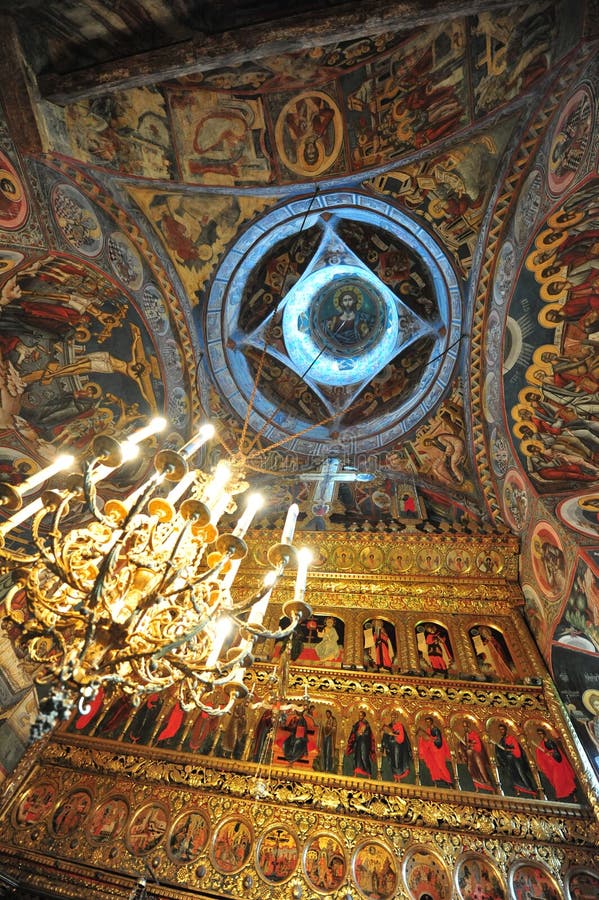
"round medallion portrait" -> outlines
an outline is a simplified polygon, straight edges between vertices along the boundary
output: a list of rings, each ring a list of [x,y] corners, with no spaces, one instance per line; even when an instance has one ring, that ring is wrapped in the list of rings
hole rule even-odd
[[[110,796],[94,808],[87,823],[86,830],[88,838],[92,843],[106,843],[117,837],[122,830],[129,814],[129,803],[121,796]]]
[[[13,811],[13,823],[16,827],[25,828],[37,824],[45,818],[53,807],[57,792],[57,785],[50,781],[43,780],[28,789]]]
[[[403,877],[405,885],[411,900],[450,900],[452,893],[451,885],[447,869],[439,857],[433,852],[423,847],[412,847],[406,854],[403,864]]]
[[[454,548],[449,551],[447,555],[447,568],[452,572],[459,575],[468,572],[472,566],[472,558],[470,554],[466,549]]]
[[[15,169],[6,155],[0,151],[0,228],[7,230],[17,230],[24,224],[28,211],[28,205],[22,182]]]
[[[534,529],[531,541],[531,560],[534,573],[543,592],[552,598],[558,597],[564,590],[566,583],[566,560],[561,541],[553,527],[547,523],[541,521]]]
[[[169,815],[165,807],[158,803],[150,803],[139,809],[135,814],[128,827],[125,837],[125,842],[130,852],[134,855],[144,855],[158,846],[162,840],[168,828]]]
[[[278,884],[286,881],[294,874],[299,858],[299,848],[296,835],[284,826],[276,826],[266,831],[259,840],[256,852],[256,867],[259,875],[266,881],[272,884]]]
[[[335,279],[320,292],[310,310],[310,322],[315,342],[321,348],[333,347],[338,354],[351,356],[368,348],[377,342],[386,324],[386,308],[382,298],[372,285],[357,279],[344,278]]]
[[[322,833],[311,837],[305,847],[303,855],[303,867],[306,878],[312,888],[319,893],[332,893],[340,888],[344,882],[347,874],[347,863],[345,853],[342,845],[336,836]]]
[[[361,895],[369,900],[390,900],[395,897],[398,885],[398,873],[396,857],[388,847],[380,841],[374,840],[365,842],[356,848],[352,860],[352,873],[354,881]]]
[[[78,190],[72,185],[65,183],[59,183],[54,186],[51,193],[51,209],[57,225],[64,238],[73,249],[89,257],[96,257],[100,252],[104,243],[104,238],[96,212],[92,203]]]
[[[529,900],[533,898],[541,897],[545,900],[562,900],[563,895],[555,879],[547,869],[540,864],[533,864],[529,862],[520,861],[515,863],[510,872],[509,877],[511,892],[516,900]]]
[[[561,521],[570,528],[582,534],[598,539],[599,535],[599,491],[586,494],[578,494],[560,502],[557,508],[557,514]]]
[[[599,898],[599,870],[592,871],[581,867],[576,867],[568,872],[565,883],[566,891],[566,897],[570,900],[586,900]]]
[[[52,819],[52,829],[56,835],[65,836],[74,833],[84,822],[89,812],[91,805],[91,795],[87,790],[79,789],[71,792],[62,800],[58,804],[55,809]]]
[[[390,570],[401,573],[408,571],[414,562],[414,556],[412,551],[408,549],[400,547],[392,550],[389,554],[388,559]]]
[[[587,87],[580,87],[567,102],[560,115],[554,132],[549,153],[549,163],[548,180],[551,191],[555,194],[560,194],[571,184],[583,163],[592,133],[594,102]]]
[[[218,871],[224,874],[232,874],[238,871],[246,865],[250,857],[253,845],[253,833],[250,824],[245,819],[234,817],[223,821],[218,825],[213,838],[210,855],[214,866]]]
[[[143,280],[143,267],[139,253],[134,247],[131,241],[120,232],[116,231],[110,235],[108,242],[108,254],[110,263],[115,274],[124,285],[131,290],[136,290],[140,288]]]
[[[512,528],[519,532],[523,530],[528,521],[529,513],[528,491],[524,479],[518,470],[514,468],[510,468],[507,472],[503,486],[502,493],[503,505],[505,517]]]
[[[507,896],[506,887],[498,870],[492,862],[482,855],[471,853],[464,856],[458,860],[455,871],[455,881],[459,896],[463,900],[506,900]]]
[[[206,846],[209,835],[209,820],[207,814],[201,809],[191,809],[185,811],[176,818],[170,830],[167,845],[167,851],[169,855],[175,862],[186,863],[194,862]]]

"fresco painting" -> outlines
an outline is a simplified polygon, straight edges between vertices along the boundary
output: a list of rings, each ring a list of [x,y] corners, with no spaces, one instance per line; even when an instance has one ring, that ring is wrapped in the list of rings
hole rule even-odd
[[[121,435],[131,431],[162,406],[164,399],[161,375],[156,348],[150,339],[143,321],[128,297],[99,271],[82,262],[52,255],[21,268],[0,287],[1,324],[0,343],[3,377],[0,389],[0,424],[15,453],[23,458],[30,456],[40,465],[54,455],[57,446],[84,452],[97,431]]]
[[[509,120],[479,135],[467,144],[455,144],[447,152],[377,177],[366,183],[377,192],[387,195],[412,210],[439,230],[448,241],[456,262],[463,274],[467,275],[470,269],[487,196],[488,180],[485,173],[493,170],[507,143],[512,125]]]
[[[196,90],[169,93],[169,104],[173,121],[173,129],[184,179],[192,183],[229,185],[268,184],[273,180],[272,163],[267,147],[265,116],[263,102],[260,98],[250,98],[227,92]]]
[[[534,528],[531,539],[531,552],[532,568],[538,583],[545,594],[554,599],[562,594],[566,586],[567,564],[563,546],[560,537],[552,526],[547,522],[540,521]]]
[[[358,847],[355,852],[352,861],[352,872],[355,884],[362,896],[369,900],[391,900],[395,895],[398,883],[398,876],[396,859],[387,846],[378,841],[368,841]]]
[[[561,501],[558,506],[556,512],[561,522],[579,534],[592,538],[595,542],[599,540],[599,492],[578,494]]]
[[[290,97],[276,114],[275,137],[278,154],[282,165],[291,176],[314,177],[344,169],[343,158],[339,159],[343,146],[344,128],[340,110],[334,99],[334,92],[329,92],[312,90]],[[286,98],[278,97],[279,103]]]
[[[352,138],[351,165],[354,170],[391,161],[410,149],[421,149],[439,140],[468,121],[462,50],[466,41],[464,23],[458,19],[450,23],[440,23],[423,30],[419,36],[370,67],[366,78],[357,78],[355,73],[342,77],[343,90],[348,98],[347,125]],[[450,35],[444,31],[449,24]]]
[[[347,871],[347,864],[345,852],[337,836],[330,834],[318,834],[310,838],[305,847],[303,855],[303,867],[305,875],[312,888],[321,893],[330,893],[340,888],[345,880]]]
[[[71,155],[84,162],[126,172],[134,172],[145,177],[167,179],[175,176],[175,162],[165,101],[162,91],[156,87],[143,87],[117,92],[93,99],[68,104],[64,108],[64,121]]]
[[[599,655],[599,579],[593,567],[582,557],[578,559],[571,588],[554,631],[553,643],[588,653]]]
[[[548,185],[551,191],[558,195],[564,192],[574,180],[581,167],[591,139],[594,118],[593,109],[593,98],[588,88],[582,86],[568,100],[561,112],[552,137],[549,153]]]
[[[530,897],[542,897],[546,900],[562,900],[562,893],[553,876],[542,866],[524,862],[515,865],[510,875],[511,888],[516,900],[526,900]]]
[[[10,160],[4,153],[0,152],[0,231],[12,231],[19,230],[25,222],[27,217],[29,208],[26,194],[23,183]]]
[[[552,6],[544,0],[537,0],[523,8],[514,7],[499,18],[484,12],[478,14],[474,25],[472,45],[473,73],[476,115],[480,116],[501,102],[506,102],[545,74],[548,70],[555,52],[555,29],[554,12]]]
[[[428,848],[416,846],[409,849],[405,856],[403,864],[403,878],[410,900],[449,900],[452,890],[447,869],[438,856]]]
[[[259,840],[257,848],[257,870],[264,880],[272,884],[280,884],[288,881],[295,871],[299,858],[299,847],[296,835],[286,827],[276,827],[267,830]]]
[[[127,189],[131,197],[151,223],[163,244],[163,248],[175,267],[192,303],[198,299],[226,244],[236,236],[241,226],[274,203],[274,199],[246,196],[203,194],[188,195],[178,192],[158,192],[152,189],[129,185]]]
[[[591,182],[572,194],[542,225],[519,273],[510,307],[510,318],[519,325],[517,334],[512,328],[512,340],[520,340],[515,364],[504,382],[507,406],[511,408],[514,443],[522,464],[537,490],[542,493],[587,486],[598,478],[599,423],[595,401],[598,385],[593,341],[597,326],[595,270],[591,263],[596,242],[597,216],[592,200],[596,182]],[[530,354],[519,336],[524,327],[528,333],[527,347],[533,332],[536,349]],[[531,297],[539,298],[531,308]]]
[[[490,860],[483,856],[475,854],[468,854],[458,862],[456,869],[456,880],[460,897],[460,900],[507,900],[507,890],[499,873],[495,866]]]

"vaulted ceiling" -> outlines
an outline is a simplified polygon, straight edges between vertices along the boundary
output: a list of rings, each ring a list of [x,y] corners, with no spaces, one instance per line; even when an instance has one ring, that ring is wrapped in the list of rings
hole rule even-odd
[[[5,13],[4,114],[0,135],[5,185],[1,207],[3,401],[1,442],[7,470],[37,468],[58,443],[85,450],[95,429],[129,430],[155,407],[169,413],[172,443],[181,442],[203,417],[217,417],[222,445],[242,448],[256,479],[276,480],[276,500],[263,521],[276,522],[291,494],[303,497],[302,524],[341,530],[402,528],[401,499],[408,488],[422,506],[422,526],[431,530],[510,529],[523,538],[522,573],[528,613],[548,662],[564,653],[561,630],[583,630],[592,669],[599,649],[596,564],[599,529],[583,503],[599,474],[595,369],[585,355],[596,343],[592,303],[580,299],[596,226],[596,85],[593,4],[553,1],[295,3],[292,14],[276,3],[34,0],[0,4]],[[316,514],[313,483],[298,489],[298,473],[315,472],[330,456],[374,478],[339,490],[330,506]],[[554,580],[535,546],[553,546],[560,564]],[[572,241],[566,242],[562,222],[571,222]],[[550,313],[571,300],[573,311]]]

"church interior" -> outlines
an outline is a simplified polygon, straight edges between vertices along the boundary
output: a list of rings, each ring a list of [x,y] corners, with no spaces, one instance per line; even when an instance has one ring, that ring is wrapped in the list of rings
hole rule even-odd
[[[265,0],[11,0],[0,3],[0,643],[0,896],[21,898],[204,900],[230,897],[359,900],[589,900],[599,897],[599,143],[598,77],[599,7],[596,0],[380,0],[276,3]],[[230,460],[237,480],[230,490],[218,482],[221,460]],[[264,505],[244,514],[246,485],[264,496]],[[218,633],[220,607],[237,628],[233,636]],[[64,701],[76,681],[81,702]],[[199,670],[188,660],[205,647]]]

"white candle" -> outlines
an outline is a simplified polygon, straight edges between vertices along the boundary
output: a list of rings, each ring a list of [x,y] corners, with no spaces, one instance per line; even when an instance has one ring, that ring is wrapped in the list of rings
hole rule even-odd
[[[263,505],[263,497],[259,494],[253,494],[248,497],[246,509],[237,524],[233,532],[234,537],[243,538],[256,513]]]
[[[34,515],[43,508],[43,503],[41,498],[38,498],[17,511],[4,523],[0,527],[0,532],[4,535],[26,520]]]
[[[71,467],[75,461],[75,457],[69,454],[65,454],[57,457],[53,463],[28,478],[16,487],[22,495],[32,490],[57,473]]]
[[[241,564],[241,559],[229,560],[230,569],[224,574],[221,583],[223,590],[229,589],[234,581]]]
[[[298,553],[298,562],[294,596],[294,601],[299,603],[303,601],[306,588],[307,572],[309,565],[312,560],[312,553],[306,548],[302,548]]]
[[[287,514],[281,538],[281,544],[287,545],[291,545],[299,512],[299,508],[297,504],[292,504],[289,508]]]
[[[195,478],[195,471],[190,471],[177,483],[169,493],[166,498],[171,504],[175,504],[180,497],[189,489]]]
[[[199,431],[181,448],[180,453],[187,459],[212,438],[215,432],[214,425],[207,423],[199,429]]]
[[[262,599],[253,604],[248,617],[248,624],[255,625],[261,625],[268,607],[276,578],[276,572],[268,572],[264,579],[265,586],[269,586],[269,589]]]
[[[164,430],[167,424],[167,420],[163,417],[155,417],[150,421],[148,425],[131,434],[127,439],[131,444],[137,444],[149,437]]]
[[[216,665],[226,639],[231,634],[232,628],[231,620],[221,616],[216,622],[214,626],[212,648],[208,656],[205,664],[206,668],[211,669]]]
[[[128,439],[120,443],[121,460],[119,465],[122,465],[134,459],[138,456],[140,451],[137,443],[133,443]],[[114,467],[103,465],[95,467],[93,477],[94,483],[104,480],[110,474],[118,467]]]

